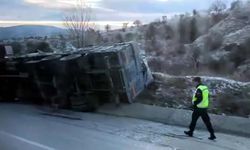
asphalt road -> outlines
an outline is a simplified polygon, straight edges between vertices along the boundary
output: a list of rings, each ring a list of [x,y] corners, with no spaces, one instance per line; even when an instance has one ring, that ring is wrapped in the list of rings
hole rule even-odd
[[[109,116],[100,114],[66,112],[52,113],[53,115],[44,114],[45,111],[33,106],[10,104],[0,104],[0,150],[107,150],[154,150],[169,149],[204,150],[208,149],[219,150],[239,150],[249,150],[250,146],[249,139],[230,135],[221,134],[217,134],[218,140],[216,141],[208,141],[208,132],[197,131],[196,136],[199,138],[190,138],[183,136],[175,136],[178,135],[182,135],[184,129],[179,127],[170,126],[158,123],[135,119],[130,118]]]

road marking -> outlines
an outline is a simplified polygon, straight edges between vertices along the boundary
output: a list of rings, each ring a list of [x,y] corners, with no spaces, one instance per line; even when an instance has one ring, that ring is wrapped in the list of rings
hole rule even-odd
[[[8,133],[4,131],[0,131],[0,134],[6,135],[13,138],[24,142],[35,146],[41,148],[45,150],[57,150],[54,148],[52,148],[45,145],[43,145],[39,143],[32,141],[29,140],[15,135]]]

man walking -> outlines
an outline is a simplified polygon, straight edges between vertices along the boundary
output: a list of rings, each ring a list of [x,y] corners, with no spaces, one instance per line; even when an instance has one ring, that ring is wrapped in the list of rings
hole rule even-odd
[[[210,119],[208,115],[207,111],[209,104],[209,92],[208,87],[202,84],[201,79],[200,77],[195,77],[193,80],[196,86],[196,91],[194,95],[193,96],[192,105],[193,103],[193,110],[192,119],[191,123],[189,127],[190,130],[188,131],[184,131],[185,134],[191,137],[193,136],[193,132],[194,132],[197,120],[201,117],[207,128],[210,133],[210,137],[207,139],[213,140],[217,139],[216,138]]]

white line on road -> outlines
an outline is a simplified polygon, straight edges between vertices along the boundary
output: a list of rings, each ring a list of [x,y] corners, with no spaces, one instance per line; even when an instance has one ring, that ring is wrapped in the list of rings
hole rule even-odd
[[[26,139],[12,134],[8,133],[4,131],[0,131],[0,134],[7,135],[8,136],[24,142],[35,146],[41,148],[45,150],[57,150],[54,148],[52,148],[45,145],[43,145],[39,143]]]

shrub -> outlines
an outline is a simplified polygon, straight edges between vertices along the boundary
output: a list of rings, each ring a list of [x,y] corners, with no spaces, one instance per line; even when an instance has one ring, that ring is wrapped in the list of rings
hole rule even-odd
[[[233,62],[234,62],[236,68],[242,64],[248,57],[247,52],[247,48],[242,46],[238,46],[238,48],[234,48],[230,53],[229,55],[229,59]]]
[[[38,50],[45,52],[50,52],[51,50],[50,45],[46,42],[39,42],[36,47],[37,47]]]
[[[211,51],[211,50],[215,50],[221,47],[223,40],[223,38],[221,34],[217,32],[212,32],[214,33],[210,33],[206,38],[205,43],[206,48]]]
[[[250,101],[246,95],[245,91],[242,88],[242,91],[236,91],[228,90],[223,93],[221,93],[218,97],[218,110],[219,108],[221,112],[231,115],[237,115],[247,117],[250,113]]]
[[[208,59],[208,68],[212,71],[217,72],[215,73],[220,73],[224,74],[233,73],[234,69],[233,63],[232,63],[226,58],[224,58],[224,57],[217,60],[216,60],[211,57],[209,58]]]
[[[12,42],[11,45],[13,49],[14,54],[17,55],[21,53],[22,53],[23,48],[21,44],[18,42]]]

